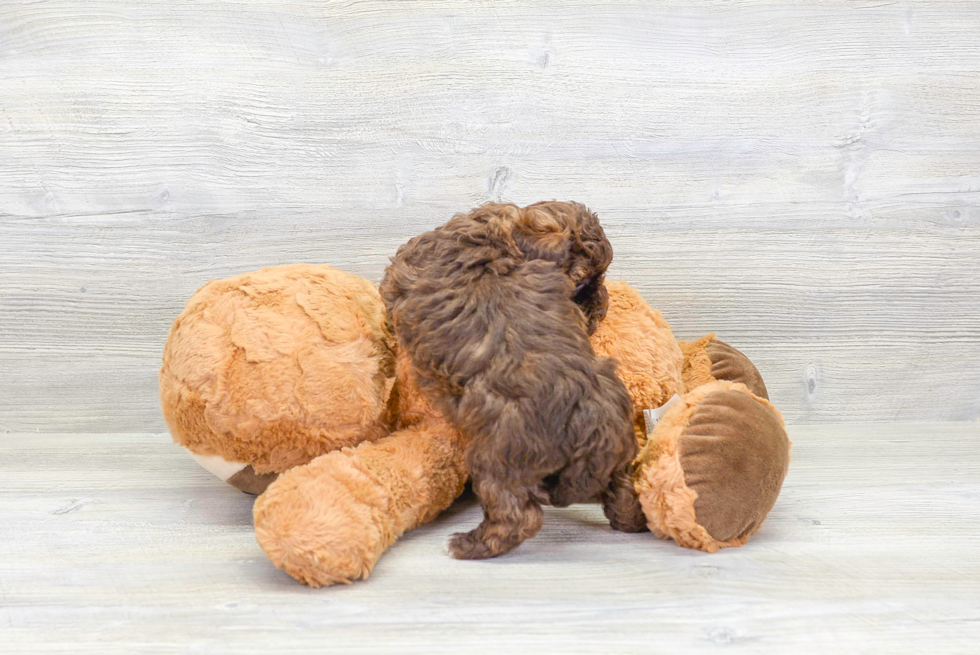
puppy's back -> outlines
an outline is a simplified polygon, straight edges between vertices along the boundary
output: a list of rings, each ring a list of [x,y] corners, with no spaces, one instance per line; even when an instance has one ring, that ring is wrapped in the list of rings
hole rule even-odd
[[[601,497],[614,528],[637,530],[643,519],[628,476],[628,466],[635,450],[629,397],[610,360],[596,359],[587,332],[604,314],[606,298],[602,277],[610,259],[608,244],[592,213],[588,213],[579,232],[550,230],[558,223],[542,222],[547,232],[538,243],[526,231],[514,237],[515,225],[482,208],[470,216],[458,216],[444,226],[415,238],[400,248],[379,286],[400,348],[410,355],[418,385],[468,440],[467,460],[476,493],[485,507],[485,520],[476,530],[454,537],[449,549],[456,557],[483,558],[506,552],[536,532],[541,523],[540,503],[568,504]]]
[[[413,239],[400,250],[381,285],[401,346],[411,353],[421,387],[427,390],[448,418],[468,436],[486,466],[497,465],[518,474],[528,483],[556,473],[573,462],[595,473],[581,484],[594,496],[595,480],[607,474],[614,461],[629,457],[634,444],[631,426],[631,403],[611,360],[598,360],[591,349],[582,312],[574,305],[569,281],[555,263],[543,260],[522,261],[490,238],[483,241],[470,237],[464,245],[453,231],[440,229]],[[582,501],[572,484],[563,493]]]

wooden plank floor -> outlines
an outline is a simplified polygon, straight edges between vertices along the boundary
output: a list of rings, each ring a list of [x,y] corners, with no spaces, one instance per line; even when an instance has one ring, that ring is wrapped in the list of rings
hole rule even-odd
[[[819,653],[904,652],[976,653],[980,642],[980,423],[800,426],[792,429],[794,460],[780,500],[760,534],[744,548],[708,556],[642,535],[612,533],[595,506],[548,510],[542,533],[512,554],[489,562],[456,562],[443,553],[447,534],[476,524],[480,511],[473,501],[461,502],[436,522],[405,537],[382,560],[369,582],[313,591],[271,566],[252,538],[251,499],[215,481],[161,434],[0,434],[0,650],[4,653],[219,652],[467,652],[646,653],[707,652]]]

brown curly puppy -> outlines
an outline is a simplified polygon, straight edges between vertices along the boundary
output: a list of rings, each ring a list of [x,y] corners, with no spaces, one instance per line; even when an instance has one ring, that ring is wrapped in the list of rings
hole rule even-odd
[[[487,558],[505,553],[536,534],[542,523],[541,502],[559,506],[599,499],[614,529],[640,531],[645,524],[627,469],[635,453],[630,397],[615,373],[615,361],[596,357],[587,338],[605,314],[608,300],[603,278],[613,253],[595,214],[578,203],[544,202],[522,208],[509,204],[486,204],[410,241],[399,249],[379,286],[399,347],[410,355],[417,383],[467,439],[467,461],[474,488],[486,515],[477,530],[454,535],[449,545],[452,556],[463,559]]]

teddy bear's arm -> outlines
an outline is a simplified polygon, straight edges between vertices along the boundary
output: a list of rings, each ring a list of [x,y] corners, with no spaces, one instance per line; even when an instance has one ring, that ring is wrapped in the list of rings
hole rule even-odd
[[[689,391],[714,380],[722,380],[744,384],[752,394],[764,399],[769,400],[767,388],[759,371],[749,358],[737,349],[717,339],[714,332],[692,342],[678,342],[684,356],[683,375],[685,386]]]
[[[367,578],[381,555],[401,534],[432,519],[449,506],[463,490],[467,476],[464,454],[459,434],[439,418],[430,418],[418,424],[393,433],[386,438],[322,455],[308,464],[286,471],[257,499],[254,508],[256,538],[273,563],[301,582],[317,587]]]

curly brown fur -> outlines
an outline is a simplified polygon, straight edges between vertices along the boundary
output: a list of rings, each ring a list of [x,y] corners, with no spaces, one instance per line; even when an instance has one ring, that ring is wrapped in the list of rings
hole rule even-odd
[[[449,549],[456,558],[485,558],[505,553],[536,533],[542,522],[541,503],[548,502],[558,506],[600,498],[614,529],[641,531],[645,522],[627,472],[635,451],[631,401],[611,359],[596,358],[587,337],[606,313],[608,298],[603,279],[613,254],[596,216],[579,203],[547,202],[523,208],[508,204],[486,204],[408,242],[397,251],[380,287],[399,346],[410,355],[418,384],[467,439],[467,462],[475,491],[485,509],[484,521],[474,531],[454,535]]]

